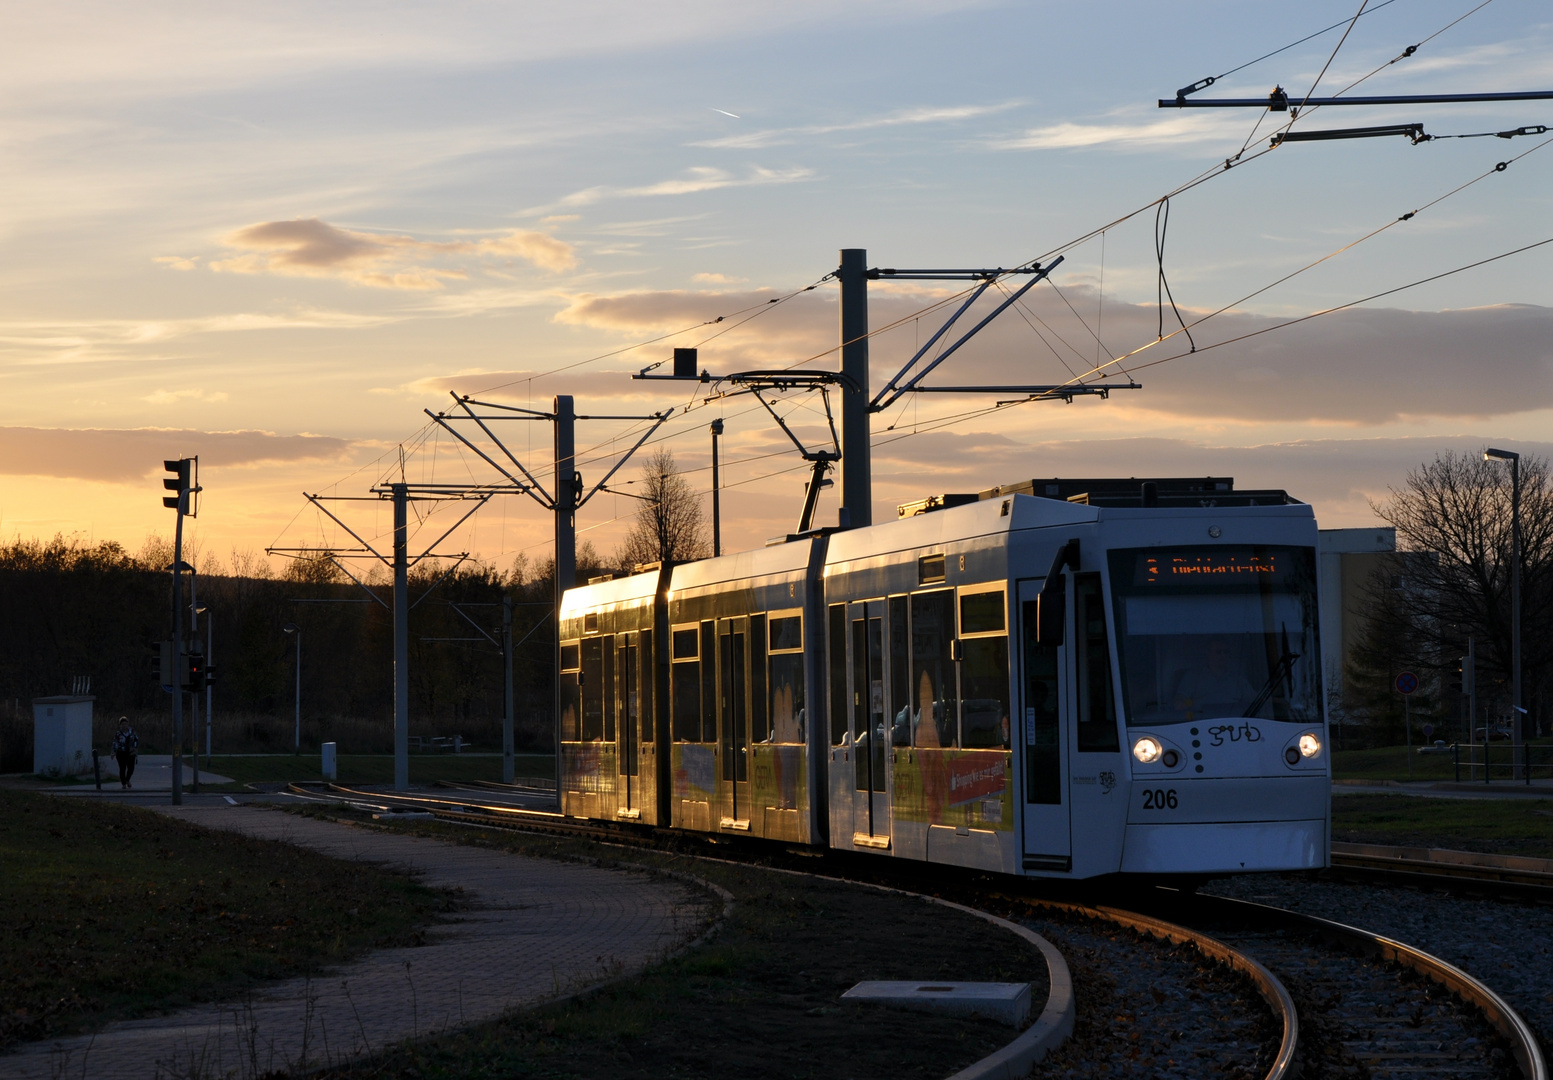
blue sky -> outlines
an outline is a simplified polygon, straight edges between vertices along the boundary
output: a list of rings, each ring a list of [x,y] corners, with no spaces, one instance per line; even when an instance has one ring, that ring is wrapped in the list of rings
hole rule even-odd
[[[201,453],[210,490],[196,533],[209,553],[331,539],[301,507],[301,489],[355,493],[455,390],[506,387],[519,403],[570,392],[591,412],[643,411],[686,404],[688,393],[647,394],[623,375],[705,335],[695,333],[534,380],[528,379],[814,283],[834,267],[838,247],[867,247],[874,265],[1010,265],[1058,248],[1066,258],[1055,279],[946,366],[955,381],[1061,380],[1091,361],[1145,346],[1157,331],[1153,209],[1079,246],[1065,246],[1242,150],[1262,149],[1272,124],[1253,110],[1158,110],[1154,101],[1353,14],[1358,3],[895,4],[479,4],[53,5],[23,15],[0,49],[0,137],[4,137],[0,319],[0,533],[140,540],[169,526],[153,488],[163,454]],[[1146,369],[1141,390],[1071,405],[1032,405],[892,441],[877,452],[876,504],[1056,473],[1212,472],[1288,489],[1315,503],[1324,525],[1359,525],[1411,463],[1490,440],[1547,452],[1553,244],[1343,313]],[[1188,320],[1232,305],[1193,334],[1206,345],[1553,236],[1553,148],[1532,137],[1410,143],[1399,138],[1285,146],[1172,199],[1165,260],[1172,291]],[[1320,92],[1333,93],[1376,68],[1367,93],[1553,89],[1553,24],[1542,4],[1496,0],[1427,42],[1473,4],[1395,0],[1360,19],[1335,57],[1339,29],[1227,78],[1201,96],[1306,92],[1330,57]],[[727,535],[740,545],[789,528],[802,494],[775,428],[736,399],[676,416],[663,432],[687,469],[704,468],[709,418],[729,417]],[[786,366],[835,345],[833,284],[703,345],[706,367]],[[1437,135],[1553,123],[1553,101],[1513,104],[1317,111],[1302,127],[1418,122]],[[872,342],[877,382],[933,327],[909,317],[941,293],[876,288],[872,323],[906,320]],[[468,544],[491,559],[542,553],[547,524],[533,506],[486,509]],[[874,421],[878,441],[981,403],[936,396]],[[631,501],[599,499],[584,515],[588,536],[611,548]],[[1487,172],[1486,178],[1259,296],[1242,298]],[[461,468],[450,446],[424,445],[414,466],[450,478]],[[628,424],[584,431],[604,454]],[[810,437],[821,434],[810,402],[789,405]]]

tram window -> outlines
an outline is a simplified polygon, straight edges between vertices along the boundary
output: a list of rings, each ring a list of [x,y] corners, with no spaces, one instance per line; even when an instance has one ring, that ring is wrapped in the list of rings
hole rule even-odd
[[[911,682],[908,625],[907,621],[908,601],[905,596],[895,596],[888,600],[889,624],[890,689],[890,707],[893,711],[890,741],[891,746],[909,746],[911,742]]]
[[[828,646],[829,715],[832,746],[845,744],[848,729],[848,710],[846,656],[846,630],[845,605],[837,604],[829,607]]]
[[[715,664],[716,650],[715,621],[704,621],[700,624],[702,665],[701,670],[701,723],[700,742],[715,742],[717,729],[717,674]]]
[[[749,667],[751,683],[749,699],[751,708],[750,725],[750,741],[758,743],[769,743],[771,739],[771,720],[767,707],[766,684],[766,615],[752,615],[750,619],[750,629],[749,638],[751,654]]]
[[[672,659],[676,660],[687,659],[694,659],[699,656],[698,637],[696,628],[674,630],[672,636]]]
[[[802,648],[802,625],[800,616],[774,617],[770,619],[770,647],[772,651]]]
[[[771,690],[772,742],[787,744],[805,742],[807,716],[805,686],[804,653],[795,652],[774,654],[770,658]]]
[[[960,634],[965,635],[1001,632],[1005,630],[1004,604],[1004,592],[1001,589],[960,595]]]
[[[603,639],[599,638],[584,639],[581,649],[581,675],[582,717],[581,736],[582,741],[596,741],[603,737],[605,706],[608,697],[604,674]]]
[[[654,738],[654,724],[656,700],[655,688],[656,684],[653,643],[653,631],[644,629],[640,634],[640,646],[639,650],[640,668],[639,678],[636,684],[638,696],[638,709],[641,719],[641,739],[650,744]]]
[[[580,649],[578,644],[561,645],[560,653],[561,667],[562,671],[576,671],[580,666]]]
[[[616,721],[614,683],[615,668],[614,641],[613,635],[607,635],[600,639],[602,646],[602,677],[599,692],[602,705],[603,721],[603,739],[607,742],[614,742],[616,735]]]
[[[1024,747],[1026,802],[1033,804],[1061,805],[1060,717],[1058,692],[1059,674],[1056,647],[1037,643],[1037,605],[1035,601],[1027,601],[1022,604],[1025,686],[1022,742]]]
[[[620,772],[629,776],[639,775],[637,730],[640,706],[637,657],[637,647],[629,642],[629,637],[622,634],[618,657],[618,712],[621,737],[620,744]]]
[[[1008,651],[1006,636],[967,638],[962,642],[961,685],[962,703],[961,746],[967,748],[1001,748],[1010,746],[1010,703]]]
[[[957,703],[956,674],[952,651],[955,634],[954,594],[948,591],[911,595],[910,602],[912,653],[912,706],[913,745],[925,748],[954,747],[957,740]]]
[[[945,554],[940,554],[922,556],[918,558],[919,584],[931,584],[943,582],[945,578]]]
[[[1080,751],[1117,751],[1120,745],[1116,721],[1116,712],[1104,607],[1100,579],[1098,574],[1075,575],[1077,606],[1075,623],[1078,637],[1078,725],[1076,749]]]
[[[578,683],[578,671],[561,672],[560,679],[561,717],[562,741],[577,741],[579,737],[579,719],[582,711],[581,696],[581,688]]]
[[[701,672],[698,628],[673,630],[673,658],[671,674],[671,714],[672,736],[675,741],[700,741],[701,691]]]

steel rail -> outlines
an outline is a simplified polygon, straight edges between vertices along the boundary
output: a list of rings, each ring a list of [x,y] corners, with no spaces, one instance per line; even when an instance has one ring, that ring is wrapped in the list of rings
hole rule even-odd
[[[1252,956],[1200,931],[1141,913],[1105,905],[1092,905],[1019,895],[1017,901],[1034,906],[1057,910],[1115,924],[1139,934],[1191,946],[1211,961],[1223,964],[1247,978],[1282,1024],[1281,1043],[1263,1080],[1284,1080],[1295,1075],[1294,1071],[1299,1032],[1298,1012],[1291,996],[1281,980]]]
[[[1460,999],[1479,1010],[1487,1020],[1509,1043],[1526,1080],[1549,1080],[1548,1067],[1540,1045],[1530,1026],[1501,996],[1484,983],[1448,962],[1407,944],[1334,920],[1249,901],[1199,894],[1192,900],[1199,908],[1217,906],[1237,916],[1278,926],[1299,925],[1410,969],[1444,987]]]
[[[1479,887],[1532,898],[1553,899],[1553,860],[1488,855],[1450,850],[1333,843],[1331,863],[1333,871],[1350,872],[1357,876],[1415,884]]]

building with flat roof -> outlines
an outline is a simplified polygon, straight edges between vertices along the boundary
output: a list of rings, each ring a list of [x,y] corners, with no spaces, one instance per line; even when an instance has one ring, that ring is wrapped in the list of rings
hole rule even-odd
[[[1385,566],[1387,558],[1396,551],[1396,529],[1386,527],[1320,530],[1318,541],[1321,622],[1319,629],[1321,644],[1324,685],[1330,701],[1343,701],[1345,664],[1362,635],[1367,599],[1366,591],[1374,574]]]

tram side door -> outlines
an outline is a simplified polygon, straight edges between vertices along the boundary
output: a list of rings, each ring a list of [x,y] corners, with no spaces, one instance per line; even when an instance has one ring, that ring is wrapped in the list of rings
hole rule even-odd
[[[620,816],[634,818],[639,816],[641,796],[640,767],[640,745],[642,700],[638,656],[638,635],[633,632],[619,635],[615,685],[617,697],[617,757],[620,775],[619,800]]]
[[[748,691],[749,621],[747,617],[717,620],[718,774],[720,821],[723,828],[748,829],[751,816],[749,802],[749,696]]]
[[[1071,801],[1068,780],[1071,748],[1068,743],[1070,696],[1067,683],[1066,646],[1040,645],[1036,639],[1037,599],[1043,579],[1021,581],[1018,586],[1020,639],[1019,702],[1021,720],[1019,769],[1022,780],[1018,794],[1023,810],[1023,867],[1028,870],[1070,871],[1072,866],[1071,825]]]
[[[850,634],[850,718],[853,753],[852,771],[854,844],[869,847],[888,847],[891,830],[890,726],[886,700],[885,635],[886,603],[883,599],[848,604],[848,619]]]

